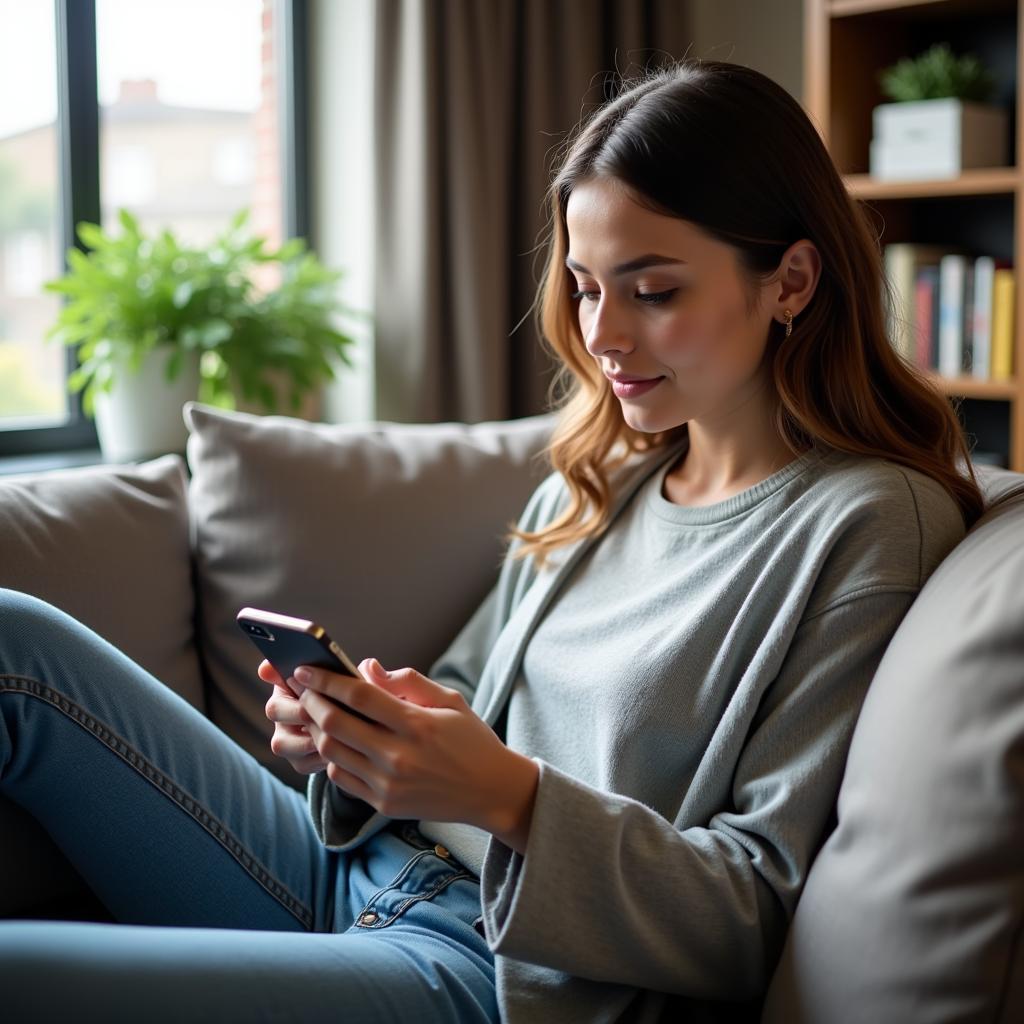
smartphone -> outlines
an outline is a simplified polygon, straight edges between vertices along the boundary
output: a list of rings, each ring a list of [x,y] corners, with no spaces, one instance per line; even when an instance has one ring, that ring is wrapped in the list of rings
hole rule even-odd
[[[323,627],[312,621],[245,606],[237,613],[236,620],[240,627],[285,681],[293,675],[296,667],[303,665],[324,668],[337,673],[363,679],[353,662],[338,644],[330,638]],[[334,700],[350,714],[369,723],[373,720],[348,706]]]

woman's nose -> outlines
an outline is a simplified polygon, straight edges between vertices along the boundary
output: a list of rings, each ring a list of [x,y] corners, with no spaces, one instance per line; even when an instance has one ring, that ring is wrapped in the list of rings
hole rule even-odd
[[[596,358],[610,351],[631,351],[634,346],[626,320],[615,307],[614,304],[602,299],[593,313],[584,331],[585,346],[590,354]]]

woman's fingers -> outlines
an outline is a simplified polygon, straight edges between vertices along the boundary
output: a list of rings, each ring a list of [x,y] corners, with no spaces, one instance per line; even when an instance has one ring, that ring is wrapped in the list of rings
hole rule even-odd
[[[308,725],[312,720],[298,699],[286,689],[276,686],[273,691],[265,706],[265,712],[268,719],[273,722],[291,725]]]
[[[276,755],[291,760],[302,758],[317,752],[314,741],[306,731],[300,727],[290,726],[278,724],[275,728],[270,744],[272,752]]]
[[[317,754],[315,754],[295,759],[289,759],[289,762],[294,770],[300,774],[309,775],[324,770],[327,766],[327,762]]]
[[[307,728],[312,721],[295,694],[270,663],[265,660],[258,666],[257,672],[260,678],[274,687],[265,707],[267,718],[276,724],[270,743],[272,753],[287,760],[299,774],[314,774],[327,766]]]
[[[286,688],[285,682],[275,668],[267,660],[263,660],[259,665],[257,669],[257,676],[264,681],[281,687]]]
[[[309,774],[324,768],[326,763],[319,753],[311,737],[303,730],[297,727],[286,726],[278,724],[269,744],[273,753],[285,759],[300,773]]]

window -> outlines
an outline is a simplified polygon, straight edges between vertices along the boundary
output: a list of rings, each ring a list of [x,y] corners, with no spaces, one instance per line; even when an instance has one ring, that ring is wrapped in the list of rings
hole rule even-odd
[[[58,197],[56,132],[57,90],[54,4],[0,0],[0,26],[17,26],[17,31],[0,31],[0,96],[18,98],[17,102],[0,103],[0,424],[25,428],[58,425],[70,414],[64,386],[65,353],[56,346],[44,346],[42,336],[59,309],[59,297],[41,291],[42,281],[60,272],[61,262],[57,217]]]
[[[108,207],[112,205],[143,206],[156,200],[157,190],[155,155],[150,148],[143,145],[119,144],[115,142],[108,147],[102,180],[103,206]]]
[[[281,243],[280,145],[277,132],[277,99],[272,0],[102,0],[96,0],[103,227],[117,229],[117,209],[127,207],[146,231],[169,227],[190,244],[204,244],[222,231],[238,208],[252,207],[250,225],[276,245]]]
[[[41,290],[43,282],[63,274],[65,249],[82,243],[72,235],[74,224],[86,219],[118,232],[118,210],[127,208],[149,232],[169,227],[186,244],[203,245],[221,232],[238,209],[250,207],[249,227],[277,246],[284,238],[305,233],[305,88],[297,69],[304,69],[305,3],[297,0],[67,0],[0,0],[0,95],[18,97],[18,102],[0,104],[0,455],[97,446],[94,428],[65,386],[75,355],[43,337],[59,312],[61,297]]]

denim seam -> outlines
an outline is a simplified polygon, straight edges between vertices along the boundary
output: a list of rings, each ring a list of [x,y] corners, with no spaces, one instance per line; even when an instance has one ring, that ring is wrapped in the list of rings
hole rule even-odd
[[[375,921],[371,924],[361,924],[362,915],[368,912],[373,912],[373,899],[371,899],[356,918],[356,922],[359,927],[370,929],[377,929],[389,926],[411,906],[416,903],[432,899],[457,880],[474,878],[469,872],[457,872],[444,876],[440,879],[429,889],[424,892],[411,896],[399,904],[390,917],[380,922]]]
[[[386,885],[377,890],[367,901],[367,905],[371,904],[385,893],[399,886],[409,874],[414,866],[425,857],[428,856],[430,851],[422,850],[413,855],[403,866],[395,877]]]
[[[0,690],[23,693],[48,703],[95,737],[188,814],[238,862],[255,881],[309,930],[314,922],[312,910],[307,907],[271,874],[218,819],[178,786],[119,735],[58,691],[39,681],[29,677],[0,673]]]

